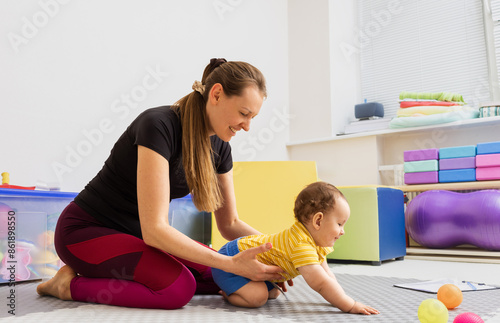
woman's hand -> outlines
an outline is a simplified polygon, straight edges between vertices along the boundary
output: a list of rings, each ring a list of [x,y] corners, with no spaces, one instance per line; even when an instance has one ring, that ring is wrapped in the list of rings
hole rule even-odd
[[[271,243],[266,243],[266,244],[243,251],[232,257],[233,264],[231,272],[238,275],[248,278],[254,281],[276,280],[284,278],[279,273],[284,272],[279,266],[271,266],[260,263],[256,258],[257,254],[268,251],[273,248]]]

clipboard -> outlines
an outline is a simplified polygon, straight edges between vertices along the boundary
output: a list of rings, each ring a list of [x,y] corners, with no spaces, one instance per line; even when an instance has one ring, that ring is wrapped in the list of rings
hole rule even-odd
[[[489,285],[484,283],[473,282],[469,281],[461,281],[461,280],[445,278],[446,279],[442,279],[412,283],[395,284],[392,286],[396,287],[418,291],[429,293],[436,294],[441,286],[445,284],[453,284],[460,288],[461,292],[480,291],[485,290],[500,289],[500,286],[493,285]]]

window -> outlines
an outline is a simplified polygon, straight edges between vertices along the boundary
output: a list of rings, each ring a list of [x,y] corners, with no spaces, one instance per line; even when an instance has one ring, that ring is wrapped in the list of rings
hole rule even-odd
[[[472,106],[478,106],[483,102],[491,100],[487,50],[483,9],[483,2],[479,0],[402,0],[398,1],[376,0],[358,0],[359,20],[360,65],[361,75],[361,93],[363,99],[383,103],[386,117],[395,117],[400,91],[425,92],[452,92],[462,94],[466,102]],[[500,50],[500,36],[496,45]],[[494,30],[500,35],[500,26]]]
[[[500,67],[497,65],[500,61],[500,0],[490,0],[491,4],[490,4],[493,35],[493,39],[495,52],[496,66],[496,71],[497,73],[495,81],[495,88],[498,88],[498,84],[500,80]],[[486,1],[488,0],[483,0]]]

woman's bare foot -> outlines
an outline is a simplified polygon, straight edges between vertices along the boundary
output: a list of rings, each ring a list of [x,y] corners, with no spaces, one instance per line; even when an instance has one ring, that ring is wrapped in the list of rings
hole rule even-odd
[[[48,295],[53,296],[62,300],[72,300],[71,296],[70,287],[71,280],[77,276],[75,272],[69,266],[65,265],[57,272],[55,276],[48,281],[42,283],[37,286],[37,293],[42,296]]]

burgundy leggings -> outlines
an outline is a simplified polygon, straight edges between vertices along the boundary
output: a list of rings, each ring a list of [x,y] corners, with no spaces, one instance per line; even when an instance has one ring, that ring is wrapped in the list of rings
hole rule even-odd
[[[191,299],[195,293],[202,294],[215,294],[220,290],[213,281],[210,268],[181,259],[146,245],[143,240],[131,235],[106,227],[84,211],[72,201],[62,213],[58,221],[55,233],[55,246],[58,254],[62,261],[79,274],[71,282],[70,289],[73,300],[78,301],[141,308],[175,309],[186,305]]]

